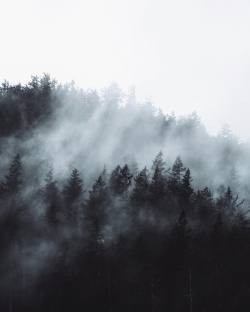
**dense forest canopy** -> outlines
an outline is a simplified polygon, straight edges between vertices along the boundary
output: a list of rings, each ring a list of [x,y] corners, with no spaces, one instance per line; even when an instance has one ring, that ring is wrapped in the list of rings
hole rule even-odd
[[[53,166],[56,176],[65,178],[66,167],[71,169],[76,167],[92,180],[105,165],[110,171],[114,163],[129,164],[133,167],[141,168],[145,165],[149,166],[157,153],[162,150],[166,158],[169,167],[178,155],[193,172],[195,187],[209,185],[215,191],[222,184],[231,184],[232,178],[245,185],[236,191],[242,191],[247,188],[249,177],[249,145],[240,142],[225,128],[217,137],[210,136],[196,114],[194,113],[187,117],[176,118],[174,114],[165,115],[154,107],[150,102],[142,103],[137,103],[133,88],[129,94],[125,94],[114,84],[101,92],[79,89],[73,83],[66,85],[61,85],[52,80],[47,74],[40,78],[34,76],[27,85],[9,85],[6,81],[0,88],[0,138],[2,164],[6,165],[10,156],[19,152],[23,155],[30,166],[45,163]],[[246,189],[244,196],[249,193]]]
[[[100,93],[93,90],[82,91],[73,84],[60,85],[46,75],[40,78],[35,77],[26,85],[11,85],[4,81],[0,89],[0,153],[1,157],[0,196],[0,249],[2,257],[0,263],[0,310],[8,311],[137,311],[249,311],[250,301],[250,234],[248,210],[249,204],[250,151],[248,145],[239,141],[226,129],[216,137],[209,135],[196,114],[180,118],[157,111],[150,103],[137,103],[134,91],[126,96],[115,84]]]

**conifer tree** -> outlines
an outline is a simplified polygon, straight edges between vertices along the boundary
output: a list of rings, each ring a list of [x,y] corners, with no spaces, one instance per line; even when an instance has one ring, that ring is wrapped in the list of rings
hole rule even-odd
[[[60,200],[59,191],[57,186],[57,182],[54,180],[53,173],[53,169],[51,169],[48,173],[45,179],[45,185],[43,190],[44,198],[46,205],[47,205],[46,210],[46,216],[48,221],[50,225],[57,225],[59,221],[60,205]]]
[[[128,190],[132,182],[132,178],[133,176],[130,172],[129,168],[127,164],[125,164],[122,168],[118,165],[113,171],[110,178],[110,187],[112,192],[116,195],[121,195],[125,194]]]
[[[71,175],[66,184],[63,191],[65,200],[64,213],[64,215],[67,221],[68,222],[75,225],[75,224],[79,222],[80,212],[80,206],[79,206],[81,198],[83,194],[83,182],[81,178],[80,179],[80,174],[78,170],[77,169],[73,169]]]
[[[158,203],[163,200],[166,194],[167,190],[167,181],[166,174],[165,163],[163,160],[163,156],[162,152],[159,152],[156,157],[153,163],[152,170],[152,176],[150,184],[150,198],[152,202],[157,203]]]
[[[108,205],[109,196],[106,183],[106,174],[105,169],[102,173],[94,183],[90,192],[89,193],[89,198],[87,201],[85,208],[85,218],[87,222],[87,225],[90,237],[90,245],[93,250],[97,253],[103,242],[103,237],[102,228],[105,222],[107,205]]]
[[[138,173],[135,177],[134,179],[135,183],[133,191],[131,197],[132,201],[136,203],[137,204],[143,204],[147,201],[149,193],[149,187],[150,183],[149,180],[149,176],[147,168],[146,167]]]
[[[185,171],[186,170],[180,157],[178,156],[175,161],[172,167],[170,178],[170,182],[173,187],[174,187],[180,184],[183,176],[183,174]]]
[[[152,169],[153,174],[157,168],[161,173],[165,174],[163,173],[165,173],[165,161],[163,159],[163,154],[161,150],[156,156],[153,162]]]
[[[5,180],[4,187],[7,193],[12,194],[16,194],[19,192],[23,181],[22,180],[22,164],[21,159],[19,154],[17,154],[14,158],[9,168],[8,173],[5,177]]]
[[[68,180],[66,186],[65,184],[64,192],[65,198],[67,203],[73,203],[79,199],[83,192],[83,182],[81,178],[80,179],[80,174],[78,170],[76,168],[74,169],[73,169],[70,177]]]
[[[189,206],[190,202],[190,198],[193,193],[193,189],[191,183],[192,183],[191,172],[190,174],[190,169],[187,169],[185,172],[184,176],[182,177],[181,184],[181,192],[180,197],[181,195],[181,201],[183,205]]]

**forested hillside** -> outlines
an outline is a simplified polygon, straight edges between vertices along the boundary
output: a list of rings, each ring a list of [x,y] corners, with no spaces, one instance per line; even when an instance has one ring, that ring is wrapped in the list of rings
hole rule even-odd
[[[60,85],[45,75],[41,78],[33,77],[28,85],[11,85],[6,82],[0,87],[0,239],[0,311],[7,311],[174,311],[204,312],[228,311],[250,311],[250,248],[249,201],[250,153],[248,144],[241,142],[225,129],[217,136],[209,135],[196,114],[181,118],[159,112],[149,103],[137,103],[134,91],[126,95],[115,85],[101,92],[79,89],[72,84]]]

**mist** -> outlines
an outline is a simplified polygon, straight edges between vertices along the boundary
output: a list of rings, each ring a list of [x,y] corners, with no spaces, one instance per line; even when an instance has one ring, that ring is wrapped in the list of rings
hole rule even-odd
[[[215,190],[222,184],[228,185],[232,182],[230,174],[235,172],[240,183],[246,187],[249,176],[248,164],[249,154],[249,144],[236,137],[228,127],[223,127],[217,135],[210,135],[195,111],[186,116],[176,117],[174,113],[164,114],[152,101],[138,102],[133,87],[127,95],[115,82],[109,87],[100,91],[79,89],[74,83],[63,85],[57,84],[46,75],[41,80],[52,90],[48,101],[49,113],[43,122],[34,127],[28,127],[29,120],[24,111],[19,112],[21,121],[17,129],[8,135],[1,135],[1,147],[2,166],[6,164],[6,159],[19,150],[23,153],[29,166],[40,164],[46,168],[53,167],[56,177],[60,179],[65,177],[74,167],[78,168],[91,183],[104,167],[110,172],[114,164],[130,164],[135,170],[142,169],[145,165],[150,168],[152,161],[159,151],[163,152],[168,168],[172,165],[177,156],[181,157],[186,166],[192,170],[194,179],[194,185],[198,188],[207,185]],[[31,83],[23,88],[34,88]],[[39,111],[40,107],[32,109]],[[241,187],[236,191],[240,191],[244,187]],[[34,82],[38,78],[32,78]]]
[[[202,299],[207,287],[212,290],[216,285],[218,276],[225,282],[228,278],[231,265],[247,268],[249,264],[238,258],[238,248],[243,248],[247,260],[249,256],[249,171],[250,147],[248,143],[237,138],[229,128],[225,126],[217,135],[211,135],[195,112],[178,117],[172,112],[165,114],[151,101],[138,101],[134,87],[127,94],[115,83],[102,90],[82,89],[74,83],[60,84],[46,74],[40,77],[34,75],[26,85],[3,82],[0,89],[0,200],[1,204],[0,221],[0,248],[4,257],[0,264],[1,279],[0,290],[2,297],[0,305],[6,311],[43,311],[49,307],[54,311],[80,310],[85,306],[91,311],[98,311],[104,306],[105,311],[129,309],[133,311],[152,311],[152,306],[162,311],[167,307],[179,312],[179,297],[181,307],[193,307],[193,295],[195,311],[201,311]],[[236,300],[238,306],[248,299],[237,300],[240,291],[236,283],[232,290],[232,300]],[[206,301],[207,311],[213,311],[222,297]],[[214,273],[211,284],[200,281],[200,275]],[[217,266],[221,261],[227,265],[225,270],[218,272]],[[166,296],[165,291],[173,287],[174,291],[171,296]],[[227,295],[227,288],[221,288],[222,296]],[[200,261],[207,271],[197,265],[196,261]],[[237,274],[232,278],[239,283]],[[229,309],[231,304],[222,303]]]
[[[62,82],[74,80],[79,86],[101,90],[115,80],[126,92],[131,85],[135,85],[139,101],[150,99],[166,113],[174,111],[178,116],[190,114],[194,110],[201,117],[209,132],[215,135],[224,124],[229,124],[236,135],[249,140],[249,125],[248,121],[249,109],[249,59],[250,47],[248,37],[248,31],[250,27],[250,15],[249,4],[247,0],[231,1],[220,0],[214,1],[180,0],[176,2],[159,0],[130,0],[124,1],[108,0],[104,2],[99,0],[71,1],[26,0],[22,1],[11,0],[2,2],[0,27],[7,30],[2,33],[2,48],[0,52],[0,81],[6,79],[12,83],[27,83],[31,75],[40,75],[44,72],[48,72]]]

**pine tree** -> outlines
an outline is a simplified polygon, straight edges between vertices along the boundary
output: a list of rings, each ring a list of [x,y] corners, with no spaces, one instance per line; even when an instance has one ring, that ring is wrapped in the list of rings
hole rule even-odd
[[[170,179],[172,185],[175,186],[180,184],[183,176],[183,174],[185,171],[186,170],[180,157],[178,156],[175,161],[172,167]]]
[[[71,175],[66,184],[63,191],[65,200],[64,211],[64,218],[65,216],[67,223],[68,221],[71,225],[75,225],[79,222],[80,210],[80,201],[83,194],[83,182],[81,178],[80,179],[80,174],[78,170],[77,169],[73,169]]]
[[[127,164],[125,164],[123,168],[121,170],[121,184],[123,192],[127,192],[129,188],[131,185],[133,176],[130,172],[130,170]]]
[[[49,224],[53,225],[57,225],[59,221],[60,205],[60,200],[59,191],[57,186],[57,182],[54,180],[53,173],[53,169],[51,169],[48,173],[45,179],[45,186],[43,190],[44,199],[47,206],[46,209],[46,216],[49,223]]]
[[[131,197],[132,201],[136,203],[137,204],[143,204],[147,201],[149,193],[149,187],[150,183],[149,180],[149,176],[147,168],[146,167],[138,173],[134,178],[135,184]]]
[[[236,213],[238,208],[243,205],[244,201],[244,200],[239,201],[239,197],[238,195],[234,196],[230,187],[227,187],[226,191],[220,195],[220,196],[217,201],[217,208],[221,213],[223,217],[227,217],[228,221],[230,219],[232,220],[234,217]]]
[[[181,200],[183,204],[188,206],[190,203],[190,198],[193,193],[193,189],[191,183],[192,183],[191,172],[190,174],[190,169],[187,169],[185,172],[184,176],[182,177],[181,186]]]
[[[88,231],[90,236],[90,246],[93,252],[94,251],[97,253],[103,242],[103,237],[102,228],[105,222],[107,205],[109,200],[109,196],[106,183],[106,173],[104,170],[95,182],[92,187],[92,189],[89,193],[89,198],[87,201],[85,208],[85,218],[87,222]]]
[[[64,189],[64,193],[65,197],[67,203],[73,203],[79,199],[80,199],[81,196],[83,192],[83,182],[81,178],[80,179],[80,174],[78,170],[77,169],[73,169],[70,177]]]
[[[163,173],[164,175],[165,171],[165,165],[166,165],[164,160],[163,159],[163,154],[161,150],[156,156],[153,162],[152,168],[152,172],[154,173],[156,169]]]
[[[126,194],[132,182],[132,178],[133,176],[130,172],[129,168],[127,164],[125,164],[122,168],[118,165],[113,171],[110,178],[110,187],[112,192],[116,195],[121,195]]]
[[[110,187],[111,191],[115,194],[119,194],[121,191],[120,180],[121,168],[119,164],[112,172],[110,178]]]
[[[19,154],[17,154],[14,158],[9,168],[8,173],[5,177],[5,181],[4,186],[3,186],[6,192],[10,194],[17,194],[20,190],[22,183],[22,164],[21,159]]]
[[[163,200],[166,194],[167,190],[167,181],[166,174],[165,163],[163,160],[163,155],[161,151],[156,157],[153,163],[152,170],[152,178],[150,184],[150,198],[153,203],[158,203]]]
[[[95,206],[97,206],[101,204],[105,199],[107,195],[107,189],[105,175],[105,170],[98,178],[95,182],[93,186],[91,191],[89,193],[89,203],[90,203]]]

